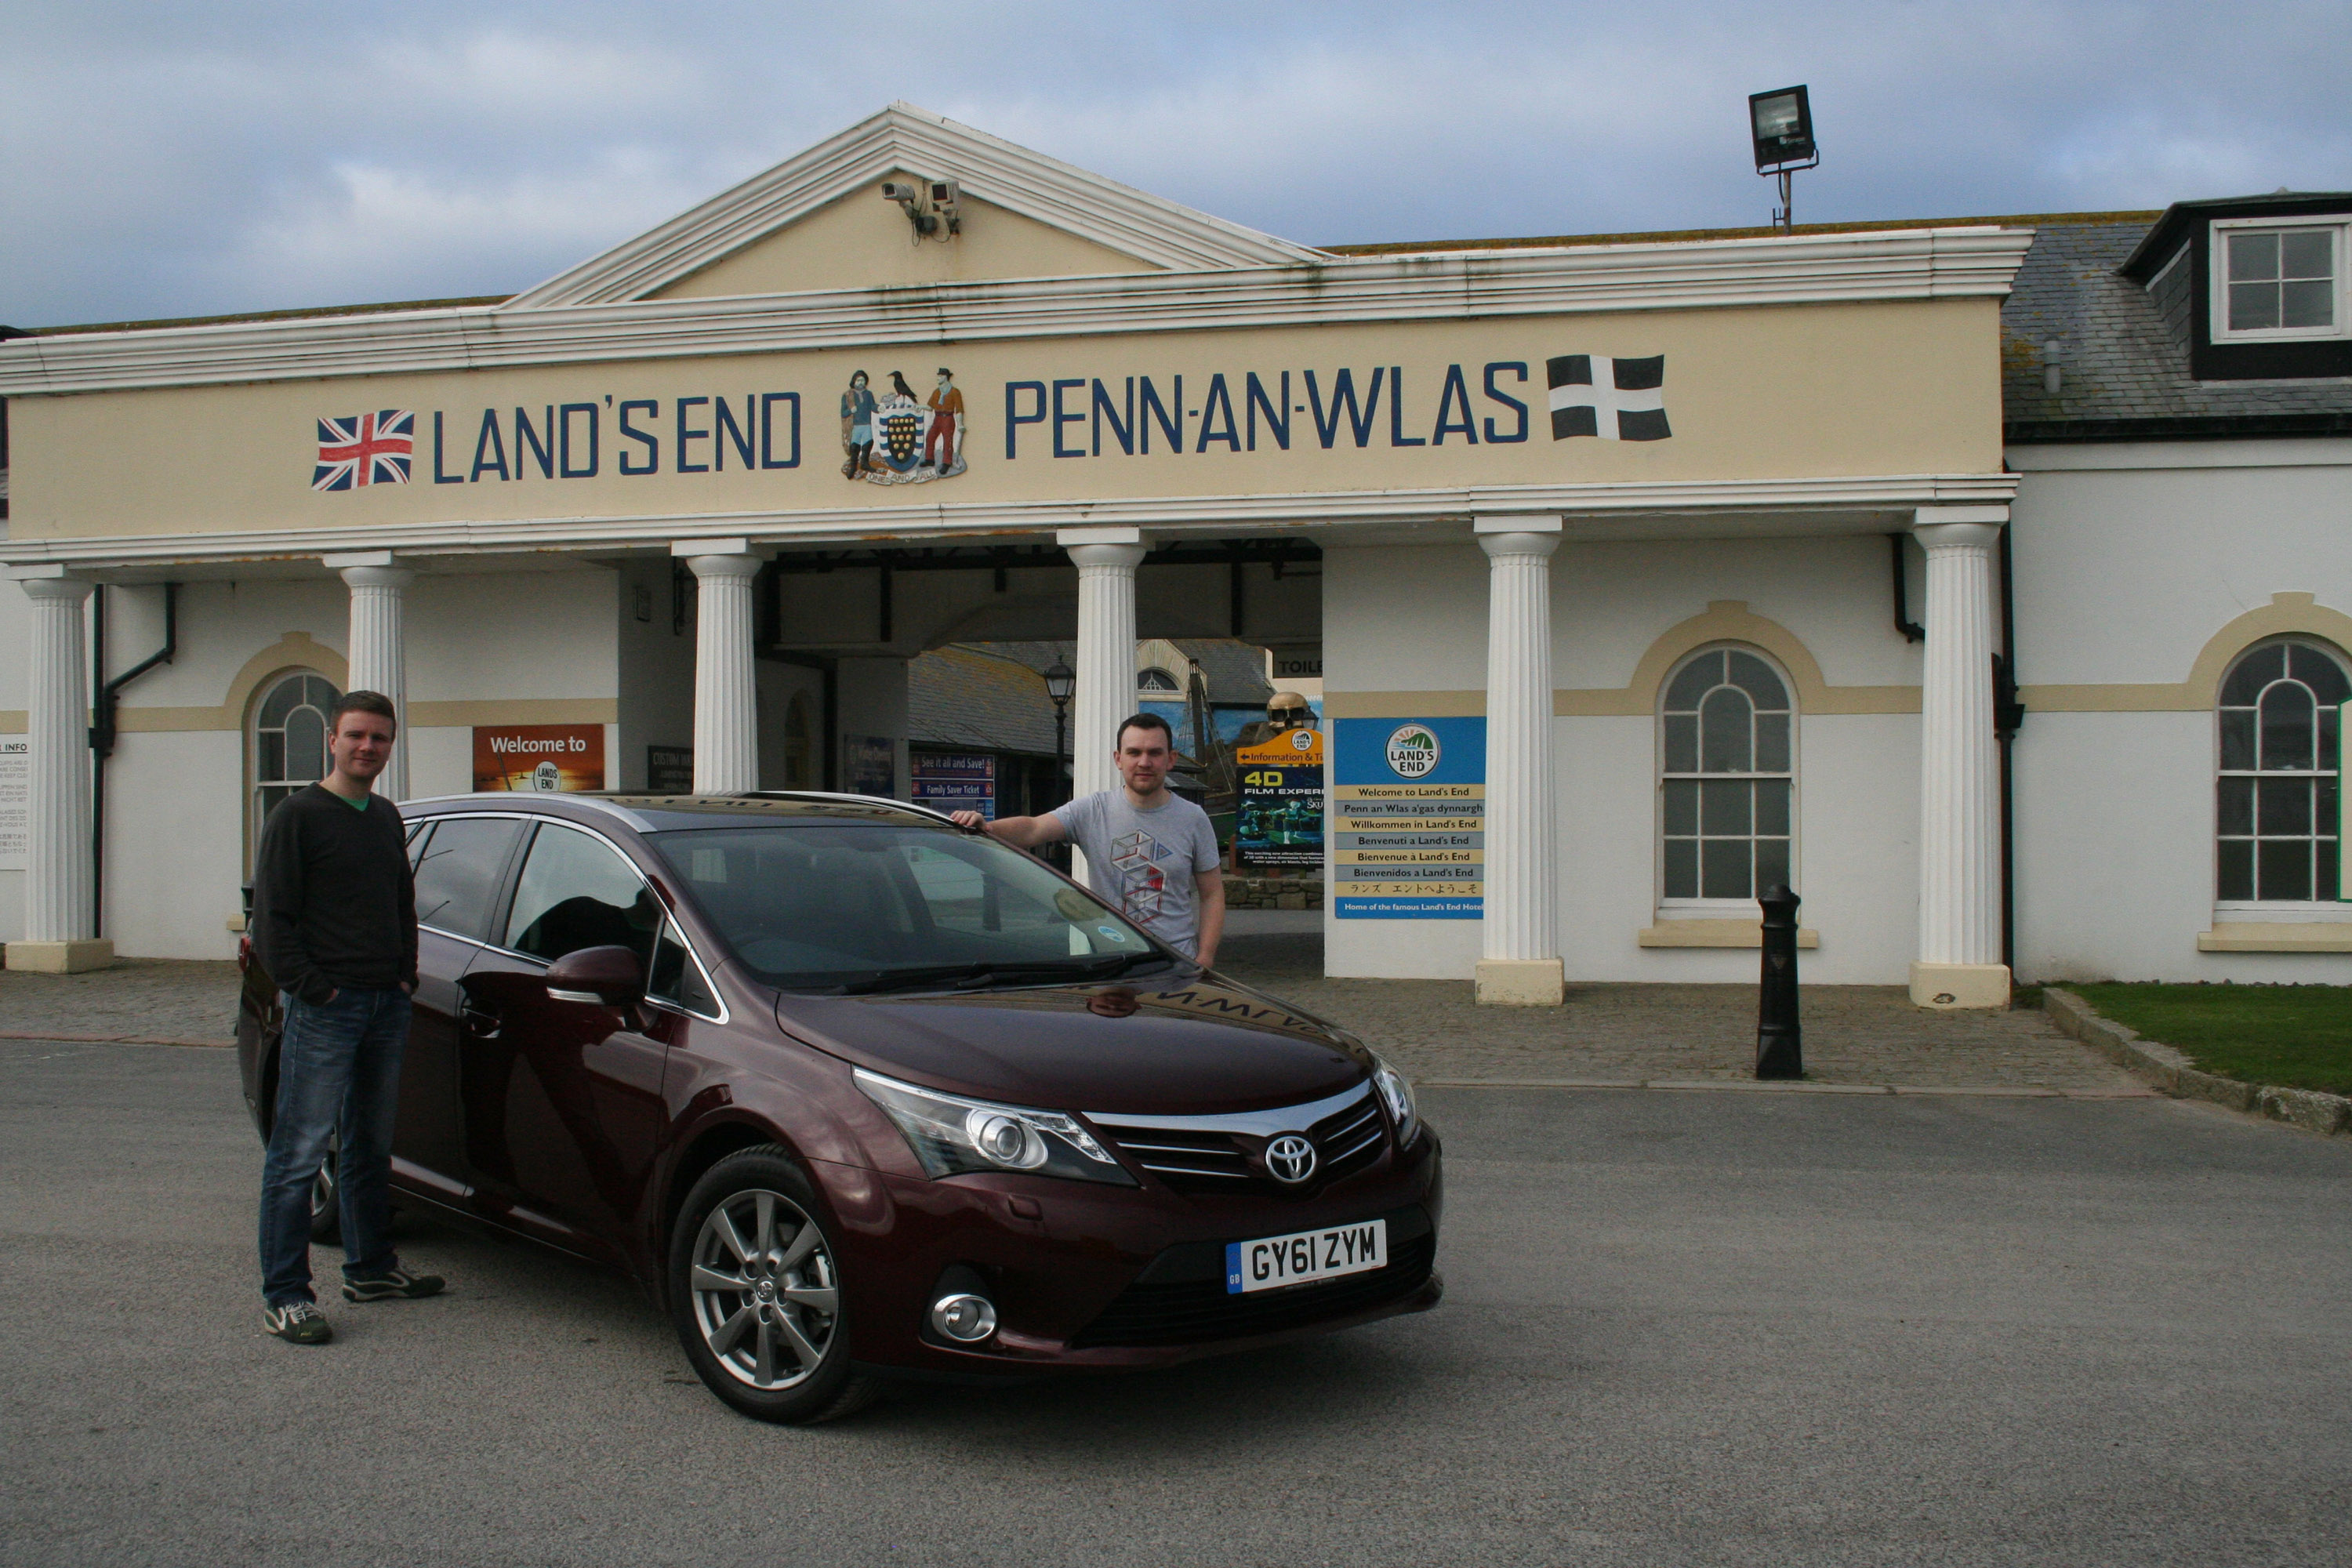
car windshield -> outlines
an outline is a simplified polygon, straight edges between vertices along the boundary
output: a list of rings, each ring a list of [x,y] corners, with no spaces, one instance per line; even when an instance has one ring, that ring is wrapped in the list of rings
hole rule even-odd
[[[987,838],[914,826],[846,823],[669,831],[649,836],[741,963],[765,982],[785,989],[856,992],[937,987],[942,989],[1099,978],[1171,962],[1134,926],[1028,858]]]

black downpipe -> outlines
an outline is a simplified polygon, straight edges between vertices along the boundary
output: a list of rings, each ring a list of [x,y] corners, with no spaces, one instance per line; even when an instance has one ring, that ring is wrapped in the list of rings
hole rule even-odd
[[[116,718],[121,689],[158,666],[173,660],[176,650],[176,584],[167,582],[164,585],[164,640],[162,648],[120,676],[105,679],[106,586],[101,584],[94,590],[92,648],[93,686],[96,695],[88,739],[92,753],[91,850],[92,854],[92,935],[102,935],[106,764],[118,735]]]
[[[2018,695],[2014,650],[2011,524],[2001,528],[1999,545],[2001,652],[1994,658],[1992,672],[1994,722],[1999,747],[2000,857],[2001,884],[2001,926],[2002,963],[2015,974],[2015,927],[2012,743],[2026,710]]]
[[[1924,642],[1926,635],[1925,627],[1908,619],[1906,533],[1895,532],[1888,535],[1892,565],[1893,610],[1895,627],[1910,642]]]

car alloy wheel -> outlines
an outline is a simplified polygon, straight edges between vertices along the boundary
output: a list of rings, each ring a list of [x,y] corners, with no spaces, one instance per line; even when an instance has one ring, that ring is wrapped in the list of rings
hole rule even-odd
[[[839,1262],[808,1181],[780,1148],[766,1146],[731,1154],[705,1173],[687,1200],[673,1235],[671,1299],[679,1338],[707,1386],[737,1409],[763,1419],[792,1423],[820,1421],[847,1414],[873,1397],[873,1379],[855,1373],[850,1363]]]

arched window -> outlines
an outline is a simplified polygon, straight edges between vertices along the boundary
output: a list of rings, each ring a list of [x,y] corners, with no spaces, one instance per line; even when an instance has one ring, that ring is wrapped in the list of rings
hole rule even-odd
[[[264,690],[254,710],[249,754],[252,784],[250,799],[253,842],[257,843],[261,826],[276,805],[305,785],[324,778],[330,770],[328,742],[331,711],[341,694],[329,679],[313,672],[299,671],[281,676]]]
[[[1175,676],[1167,669],[1155,666],[1146,668],[1139,673],[1137,682],[1139,694],[1180,693],[1183,689]]]
[[[1739,648],[1715,647],[1701,651],[1685,662],[1667,683],[1661,710],[1661,891],[1664,903],[1749,902],[1769,885],[1791,882],[1794,765],[1792,710],[1787,680],[1759,656]]]
[[[2258,645],[2238,658],[2222,683],[2218,709],[2217,898],[2224,903],[2332,902],[2338,896],[2339,709],[2352,690],[2339,655],[2315,643],[2292,638]]]

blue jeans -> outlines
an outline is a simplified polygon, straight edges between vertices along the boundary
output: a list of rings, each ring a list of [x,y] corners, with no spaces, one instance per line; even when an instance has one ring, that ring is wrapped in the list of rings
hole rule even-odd
[[[344,987],[326,1004],[312,1005],[281,994],[285,1017],[274,1121],[263,1171],[258,1241],[266,1301],[271,1308],[314,1299],[310,1263],[311,1190],[333,1134],[340,1142],[339,1186],[345,1279],[377,1278],[398,1266],[389,1236],[388,1163],[397,1112],[400,1068],[410,1025],[411,998],[399,989],[370,990]]]

